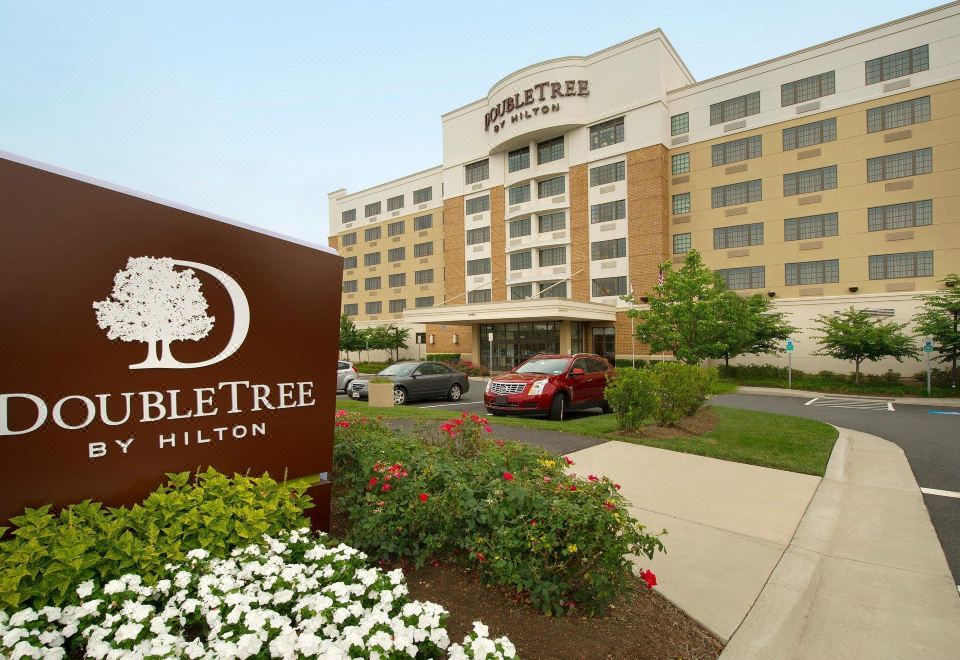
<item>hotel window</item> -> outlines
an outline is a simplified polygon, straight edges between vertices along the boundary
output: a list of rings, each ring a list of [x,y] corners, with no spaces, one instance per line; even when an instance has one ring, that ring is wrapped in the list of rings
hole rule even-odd
[[[870,280],[912,277],[925,277],[933,275],[933,252],[929,251],[919,252],[879,255],[869,256],[869,276]]]
[[[718,166],[749,159],[757,158],[762,155],[762,137],[758,135],[718,144],[712,146],[712,166]]]
[[[801,148],[823,143],[835,141],[837,137],[835,117],[810,123],[782,130],[783,150],[786,151]]]
[[[621,117],[590,127],[589,138],[589,146],[590,150],[601,148],[624,142],[624,118]]]
[[[529,298],[532,296],[532,284],[523,284],[521,285],[514,285],[510,287],[510,292],[511,300],[519,300]]]
[[[433,249],[433,241],[416,244],[414,246],[414,257],[417,258],[432,256],[434,252]]]
[[[785,285],[789,286],[834,283],[839,282],[839,263],[838,259],[785,264]]]
[[[489,211],[490,205],[490,195],[482,195],[484,196],[472,198],[465,200],[465,213],[468,215]]]
[[[565,193],[565,176],[559,176],[538,182],[538,197],[541,198],[551,197]]]
[[[419,270],[415,271],[415,284],[419,285],[430,284],[434,282],[434,269],[426,269],[424,270]]]
[[[596,297],[625,295],[627,292],[627,276],[620,276],[618,277],[596,278],[592,280],[592,296]]]
[[[751,223],[747,224],[719,228],[715,228],[713,238],[715,250],[761,245],[764,243],[764,234],[763,223]]]
[[[538,229],[540,233],[552,232],[562,230],[566,228],[566,213],[562,211],[542,215],[538,217]]]
[[[673,235],[673,254],[682,254],[691,250],[692,242],[691,233],[684,233]]]
[[[341,215],[343,223],[348,223],[356,221],[356,209],[350,209],[352,210],[343,211]]]
[[[358,303],[352,303],[350,304],[345,304],[343,307],[343,313],[348,316],[358,316]]]
[[[344,257],[344,270],[349,270],[357,267],[357,256]]]
[[[392,262],[403,261],[405,258],[405,247],[396,247],[388,250],[388,262]]]
[[[466,245],[473,245],[490,242],[490,227],[488,226],[467,230],[466,235]]]
[[[868,85],[919,72],[929,70],[929,59],[928,44],[918,47],[870,60],[865,63],[865,78]]]
[[[341,238],[342,244],[343,247],[355,245],[357,242],[357,232],[352,232],[348,234],[344,234]]]
[[[342,293],[353,293],[358,291],[358,280],[345,280],[342,284]]]
[[[376,315],[382,312],[382,301],[376,301],[374,302],[367,302],[365,305],[365,313],[369,315]]]
[[[919,201],[868,208],[868,231],[878,231],[928,225],[932,224],[932,199]]]
[[[538,158],[538,164],[541,165],[558,160],[563,159],[564,155],[564,140],[563,135],[555,138],[541,142],[537,144]]]
[[[369,217],[378,215],[381,211],[381,202],[377,202],[368,204],[364,206],[365,212],[365,217]]]
[[[425,215],[423,216],[419,216],[414,218],[414,231],[420,231],[425,230],[431,228],[433,224],[433,215]]]
[[[815,192],[837,188],[837,166],[829,166],[783,175],[783,196],[790,196]]]
[[[932,147],[918,150],[868,159],[867,164],[867,174],[868,182],[873,182],[924,174],[932,172]]]
[[[388,224],[388,236],[391,237],[401,235],[405,233],[405,221],[399,221]]]
[[[538,259],[538,265],[541,267],[563,265],[567,263],[566,254],[566,248],[562,246],[559,247],[545,248],[539,250]]]
[[[530,151],[529,147],[523,147],[509,152],[508,157],[508,171],[511,172],[519,171],[530,167]]]
[[[567,284],[565,280],[561,282],[543,282],[538,285],[539,298],[567,298]]]
[[[528,249],[527,251],[511,253],[510,255],[510,270],[520,270],[532,268],[532,253]]]
[[[509,223],[509,234],[510,238],[516,238],[531,235],[531,222],[529,217],[514,221]]]
[[[531,197],[531,188],[529,183],[527,184],[513,187],[508,189],[508,201],[510,205],[514,205],[530,201]]]
[[[784,84],[781,87],[781,99],[782,107],[793,105],[825,96],[835,94],[835,71],[827,72]]]
[[[489,303],[492,299],[492,289],[481,289],[468,292],[467,297],[467,301],[469,304],[484,303]]]
[[[712,208],[717,208],[729,206],[740,205],[762,200],[762,191],[761,180],[758,179],[750,181],[726,185],[712,188],[711,194],[712,200]]]
[[[617,200],[615,201],[598,204],[591,206],[591,222],[592,224],[623,219],[626,215],[626,204],[625,200]]]
[[[364,232],[364,239],[366,242],[370,242],[378,240],[381,238],[381,229],[380,225],[375,227],[367,228]]]
[[[395,299],[389,301],[389,306],[388,308],[390,313],[402,313],[406,306],[406,299]]]
[[[590,186],[604,185],[625,179],[625,161],[621,161],[596,167],[590,169]]]
[[[375,266],[381,264],[381,256],[380,252],[374,252],[372,253],[368,253],[364,255],[364,266]]]
[[[465,184],[471,184],[485,180],[489,178],[489,159],[486,159],[465,165]]]
[[[487,274],[491,273],[491,262],[490,258],[480,258],[482,259],[468,260],[467,263],[467,275],[471,276]]]
[[[626,256],[626,239],[623,238],[600,241],[591,243],[591,260],[603,260],[624,257]]]
[[[726,269],[720,269],[714,272],[720,275],[727,287],[732,290],[765,288],[765,266],[757,266],[755,267],[749,267]]]
[[[672,213],[673,215],[690,213],[691,209],[691,196],[689,192],[678,194],[672,196]]]
[[[816,215],[784,219],[784,241],[791,241],[813,239],[838,235],[838,213],[828,213]]]
[[[365,278],[364,291],[378,290],[381,288],[381,279],[380,275],[375,277],[371,277]]]
[[[430,307],[434,306],[434,296],[426,296],[424,297],[417,297],[415,300],[415,307],[420,308]]]
[[[690,163],[689,152],[686,153],[671,155],[671,171],[673,175],[683,174],[689,172],[690,168]]]
[[[418,204],[425,203],[432,200],[432,187],[428,187],[421,189],[413,191],[413,203]]]
[[[404,195],[399,195],[387,199],[387,210],[391,211],[400,209],[404,207]]]
[[[870,109],[867,112],[867,132],[869,133],[930,121],[931,115],[930,96],[923,97]]]
[[[406,285],[406,273],[395,273],[389,275],[389,286],[392,288],[402,287]]]
[[[678,135],[689,132],[689,113],[684,113],[671,116],[671,135]]]
[[[760,111],[760,92],[756,92],[745,95],[710,105],[710,124],[714,125],[731,121],[759,113]]]

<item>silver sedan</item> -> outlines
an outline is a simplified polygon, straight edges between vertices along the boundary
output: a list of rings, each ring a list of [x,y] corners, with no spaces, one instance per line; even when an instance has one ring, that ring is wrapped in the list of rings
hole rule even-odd
[[[437,399],[441,398],[457,401],[469,388],[469,379],[465,374],[442,363],[431,361],[411,361],[395,363],[382,371],[377,376],[392,380],[394,384],[394,405],[402,405],[410,400],[423,399]],[[368,398],[367,387],[369,381],[357,379],[352,382],[349,392],[352,397],[358,399]]]

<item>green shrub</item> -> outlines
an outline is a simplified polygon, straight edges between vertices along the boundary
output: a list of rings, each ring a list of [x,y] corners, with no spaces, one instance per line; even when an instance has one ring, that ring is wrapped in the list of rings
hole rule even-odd
[[[110,508],[88,501],[66,507],[57,515],[50,514],[50,506],[27,510],[10,521],[16,526],[10,538],[0,542],[0,604],[9,609],[63,604],[74,597],[76,586],[89,579],[105,582],[131,572],[141,575],[148,584],[153,584],[163,573],[165,563],[182,561],[186,552],[200,547],[219,557],[235,546],[256,541],[263,535],[303,526],[303,511],[313,505],[298,484],[279,483],[268,477],[226,476],[211,469],[190,480],[190,473],[168,474],[169,483],[152,492],[141,504],[128,508]]]
[[[394,432],[364,417],[348,414],[340,418],[347,423],[338,427],[334,459],[338,505],[349,518],[348,542],[377,559],[407,560],[421,566],[430,559],[455,560],[477,569],[485,582],[503,585],[527,596],[532,604],[546,613],[565,614],[575,605],[590,613],[603,613],[610,602],[625,590],[632,573],[631,555],[651,557],[663,544],[629,515],[627,505],[612,482],[592,476],[585,480],[565,473],[566,462],[532,445],[488,440],[486,419],[465,415],[428,432],[420,427],[421,438]]]
[[[469,376],[489,376],[489,370],[482,365],[465,360],[458,360],[458,361],[446,363],[451,367]]]
[[[937,368],[933,367],[930,374],[932,386],[944,388],[950,388],[952,383],[951,376],[951,368]],[[915,379],[925,385],[928,373],[924,370],[913,375]]]
[[[627,368],[642,368],[648,365],[648,361],[643,359],[637,359],[635,360],[627,358],[614,359],[614,366],[616,369]]]
[[[655,377],[652,369],[641,369],[626,368],[617,370],[605,389],[605,399],[616,415],[619,430],[635,431],[639,429],[648,418],[652,415],[657,403],[653,381]]]
[[[695,414],[709,397],[716,374],[715,370],[671,361],[659,363],[648,368],[651,373],[650,383],[653,388],[653,393],[656,403],[653,412],[654,421],[660,426],[670,426],[684,417]]]
[[[376,374],[378,373],[392,364],[391,362],[358,362],[353,364],[359,374]]]
[[[426,360],[453,363],[459,362],[461,354],[457,353],[427,353]]]

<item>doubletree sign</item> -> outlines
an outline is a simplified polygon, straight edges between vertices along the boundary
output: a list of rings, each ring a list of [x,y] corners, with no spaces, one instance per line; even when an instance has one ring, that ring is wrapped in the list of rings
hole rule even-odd
[[[338,314],[341,288],[328,285],[341,279],[342,259],[325,250],[162,203],[10,157],[0,157],[0,195],[4,201],[5,240],[0,245],[4,276],[0,282],[0,498],[0,526],[27,506],[62,505],[91,498],[113,505],[134,503],[163,481],[165,472],[213,467],[224,472],[269,473],[278,479],[320,475],[318,524],[328,511],[329,485],[324,478],[331,468],[334,397],[324,396],[332,386],[332,365],[337,355]]]

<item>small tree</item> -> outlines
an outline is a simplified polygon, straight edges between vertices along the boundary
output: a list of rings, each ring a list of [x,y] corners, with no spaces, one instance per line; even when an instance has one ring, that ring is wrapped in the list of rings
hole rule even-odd
[[[670,351],[676,359],[689,364],[699,364],[703,359],[722,357],[727,349],[724,326],[727,319],[723,308],[730,303],[729,292],[720,277],[704,265],[698,251],[692,250],[687,253],[681,269],[675,271],[670,263],[663,264],[663,283],[655,287],[649,299],[650,310],[629,310],[628,315],[636,319],[636,339],[649,345],[653,352]],[[623,296],[629,302],[634,302],[632,296]]]
[[[723,338],[726,348],[723,355],[727,367],[731,358],[743,354],[781,354],[784,350],[783,343],[798,330],[788,323],[786,313],[774,310],[772,301],[759,293],[745,298],[728,291],[728,306],[724,311]]]
[[[957,363],[960,356],[960,275],[950,274],[942,281],[946,286],[933,295],[925,297],[920,312],[914,317],[915,329],[919,334],[932,337],[934,350],[938,353],[937,359],[941,362],[951,364],[951,386],[957,388]]]
[[[355,351],[359,352],[364,346],[363,339],[351,317],[345,314],[341,314],[340,321],[340,327],[339,348],[347,353],[348,359],[351,351]]]
[[[410,330],[407,328],[402,328],[390,324],[387,328],[386,342],[388,349],[394,351],[394,360],[399,361],[399,353],[401,349],[408,349],[407,341],[410,335]]]
[[[848,310],[827,315],[819,315],[815,320],[815,325],[822,334],[813,338],[823,347],[814,354],[833,357],[837,359],[853,361],[855,366],[855,382],[859,384],[860,366],[864,360],[875,361],[891,356],[901,362],[906,357],[918,358],[919,353],[913,339],[903,331],[907,324],[876,320],[864,311],[852,308]]]

